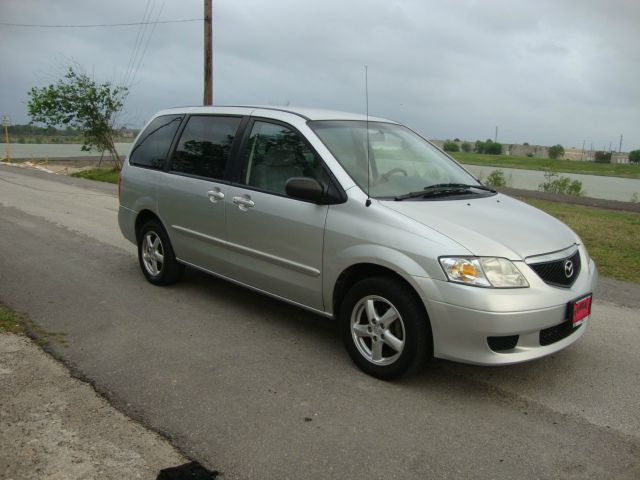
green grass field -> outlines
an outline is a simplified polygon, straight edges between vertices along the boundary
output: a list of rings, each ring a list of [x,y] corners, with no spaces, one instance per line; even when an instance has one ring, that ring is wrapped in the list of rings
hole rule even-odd
[[[117,184],[118,180],[119,170],[117,169],[99,169],[98,168],[94,169],[86,170],[74,173],[70,176],[81,178]]]
[[[583,161],[543,159],[502,155],[488,155],[475,153],[455,152],[450,154],[462,164],[468,164],[497,167],[536,170],[544,170],[552,166],[557,172],[609,176],[613,176],[637,179],[640,178],[640,165],[628,164],[607,164]]]
[[[566,204],[527,198],[519,198],[523,201],[552,215],[567,224],[581,237],[587,248],[589,253],[597,265],[600,275],[633,282],[640,283],[640,245],[638,241],[640,234],[640,213],[607,210],[584,206]]]

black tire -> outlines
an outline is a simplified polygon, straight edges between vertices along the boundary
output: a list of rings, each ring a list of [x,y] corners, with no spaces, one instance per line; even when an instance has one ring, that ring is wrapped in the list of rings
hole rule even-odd
[[[138,258],[141,269],[146,279],[152,284],[161,286],[173,284],[180,280],[184,271],[184,265],[177,262],[174,251],[168,236],[163,226],[158,220],[153,219],[146,222],[141,229],[138,238]],[[162,256],[162,261],[159,261],[155,256],[151,259],[151,250],[144,250],[151,244],[158,245],[157,250]],[[159,243],[155,244],[156,238]]]
[[[356,365],[366,373],[378,378],[386,380],[397,378],[419,370],[432,352],[432,336],[428,317],[421,300],[411,288],[397,279],[390,277],[372,277],[360,281],[353,285],[346,295],[341,305],[339,315],[342,326],[343,341],[350,356]],[[370,319],[366,308],[370,305],[374,306],[374,320]],[[388,309],[390,321],[386,326],[381,321]],[[398,352],[398,339],[404,343]],[[397,320],[391,320],[396,314]],[[378,355],[374,352],[378,346]]]

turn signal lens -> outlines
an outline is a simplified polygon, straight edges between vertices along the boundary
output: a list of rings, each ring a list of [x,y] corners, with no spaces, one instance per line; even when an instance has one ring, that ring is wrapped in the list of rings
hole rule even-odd
[[[482,270],[479,259],[475,258],[451,257],[453,258],[441,258],[440,262],[446,274],[450,281],[472,285],[489,287],[491,286],[489,282],[486,278]]]

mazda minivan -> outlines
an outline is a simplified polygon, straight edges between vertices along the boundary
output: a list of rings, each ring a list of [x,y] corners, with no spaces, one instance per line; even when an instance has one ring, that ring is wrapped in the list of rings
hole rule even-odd
[[[346,349],[357,366],[374,377],[390,379],[418,369],[429,356],[481,365],[504,365],[536,359],[567,347],[582,336],[591,318],[592,295],[597,279],[597,269],[580,238],[562,222],[528,205],[484,185],[449,156],[409,128],[393,121],[358,114],[308,109],[242,106],[177,108],[158,112],[139,134],[122,169],[119,187],[119,225],[123,235],[137,246],[142,274],[154,285],[169,285],[179,280],[185,267],[194,268],[339,321]]]

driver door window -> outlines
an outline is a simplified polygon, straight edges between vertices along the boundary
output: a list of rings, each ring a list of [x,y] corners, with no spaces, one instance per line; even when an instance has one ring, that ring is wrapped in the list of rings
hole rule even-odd
[[[293,177],[313,177],[326,187],[328,183],[328,176],[322,165],[320,158],[308,147],[297,132],[278,124],[256,121],[253,126],[248,143],[244,151],[243,166],[241,177],[241,183],[262,190],[282,195],[286,194],[285,189],[286,181]]]

